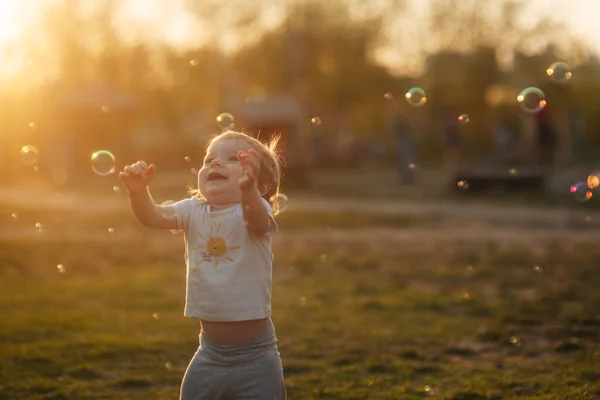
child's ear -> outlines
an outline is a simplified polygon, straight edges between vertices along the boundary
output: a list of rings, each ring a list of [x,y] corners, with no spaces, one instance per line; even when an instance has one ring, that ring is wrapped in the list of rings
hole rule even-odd
[[[270,190],[271,188],[271,184],[268,182],[264,182],[266,183],[259,184],[258,187],[260,195],[263,196],[267,194]]]

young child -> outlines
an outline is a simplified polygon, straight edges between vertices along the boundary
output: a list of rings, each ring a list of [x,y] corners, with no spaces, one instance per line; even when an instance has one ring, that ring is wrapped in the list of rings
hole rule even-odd
[[[268,146],[243,133],[228,131],[213,138],[209,143],[203,165],[198,174],[198,189],[194,196],[171,205],[156,205],[151,196],[148,187],[156,168],[141,161],[125,167],[119,176],[127,189],[132,210],[139,221],[146,227],[184,231],[187,272],[187,284],[185,316],[200,319],[200,344],[188,367],[182,382],[180,400],[258,399],[281,400],[286,398],[281,360],[276,345],[277,340],[271,318],[271,290],[272,268],[271,239],[277,229],[269,199],[279,191],[280,171],[276,153],[277,139],[272,140]]]

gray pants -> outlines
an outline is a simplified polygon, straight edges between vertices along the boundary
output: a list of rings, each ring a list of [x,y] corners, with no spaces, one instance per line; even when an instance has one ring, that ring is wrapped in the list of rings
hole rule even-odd
[[[191,361],[184,376],[181,387],[180,400],[283,400],[287,398],[285,389],[281,359],[276,345],[277,341],[273,324],[269,322],[265,329],[258,335],[249,341],[234,345],[217,345],[208,341],[201,333],[200,338],[200,346]]]

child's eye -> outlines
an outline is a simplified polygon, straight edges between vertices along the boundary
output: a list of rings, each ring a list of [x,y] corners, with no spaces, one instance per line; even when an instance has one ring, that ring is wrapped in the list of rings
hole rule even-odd
[[[236,156],[231,156],[228,161],[233,162],[238,162],[239,160],[240,159]]]

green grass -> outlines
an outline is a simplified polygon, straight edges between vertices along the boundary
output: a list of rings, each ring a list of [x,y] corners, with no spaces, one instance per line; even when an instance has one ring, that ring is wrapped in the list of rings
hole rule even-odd
[[[570,239],[551,242],[536,241],[524,232],[520,246],[489,241],[482,245],[457,240],[435,243],[426,236],[406,244],[391,236],[371,236],[370,226],[437,228],[429,218],[398,219],[337,213],[289,214],[280,216],[281,232],[274,245],[273,317],[277,331],[289,398],[294,399],[502,399],[600,399],[600,250],[596,242]],[[135,228],[132,216],[78,216],[78,223],[91,229],[109,224],[132,229],[132,235],[104,241],[67,241],[51,231],[72,222],[66,214],[34,215],[35,210],[21,210],[19,220],[1,222],[23,224],[42,218],[48,221],[48,232],[26,239],[4,239],[0,244],[0,399],[176,399],[184,370],[198,343],[198,322],[183,317],[185,276],[182,237]],[[329,231],[351,230],[348,236],[333,237]],[[55,265],[62,263],[66,273],[59,273]]]

